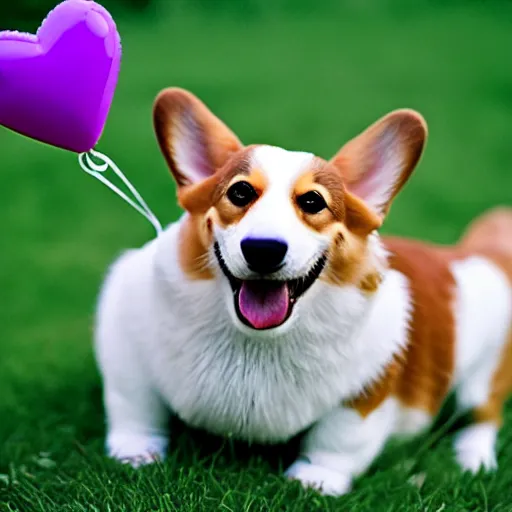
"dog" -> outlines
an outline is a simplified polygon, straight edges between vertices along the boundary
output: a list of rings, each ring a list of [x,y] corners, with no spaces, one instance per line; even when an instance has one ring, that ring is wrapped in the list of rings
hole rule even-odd
[[[177,200],[185,213],[159,236],[142,247],[124,252],[111,266],[99,296],[95,330],[95,351],[103,380],[107,425],[106,448],[110,456],[136,466],[164,458],[168,449],[170,415],[176,415],[187,424],[223,436],[262,444],[281,443],[303,432],[300,454],[284,475],[326,495],[341,495],[350,491],[355,477],[365,472],[391,437],[417,435],[427,430],[449,394],[455,393],[458,412],[470,413],[472,420],[454,439],[454,453],[462,469],[474,472],[496,468],[496,440],[502,419],[502,409],[512,385],[512,210],[496,207],[476,220],[456,245],[446,247],[377,234],[393,201],[421,159],[427,137],[427,123],[418,112],[404,108],[390,112],[343,146],[332,159],[266,145],[243,145],[233,132],[194,95],[180,88],[167,88],[157,95],[153,112],[156,138],[177,185]]]

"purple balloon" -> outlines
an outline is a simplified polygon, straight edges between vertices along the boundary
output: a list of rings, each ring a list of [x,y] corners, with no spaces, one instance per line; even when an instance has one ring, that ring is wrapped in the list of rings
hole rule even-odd
[[[66,0],[55,7],[48,15],[35,35],[11,31],[0,32],[0,124],[26,136],[54,146],[80,153],[88,151],[93,148],[101,136],[111,104],[118,78],[121,55],[120,38],[113,20],[107,10],[91,0]]]

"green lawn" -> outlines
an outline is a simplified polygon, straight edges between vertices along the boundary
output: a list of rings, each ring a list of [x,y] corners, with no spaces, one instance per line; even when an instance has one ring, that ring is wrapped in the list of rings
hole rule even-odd
[[[81,173],[74,155],[30,141],[5,130],[0,130],[0,218],[2,222],[0,261],[0,511],[80,511],[219,510],[232,511],[301,510],[410,511],[512,511],[512,409],[499,441],[499,473],[474,479],[461,474],[452,460],[449,436],[439,440],[434,436],[389,448],[347,498],[324,498],[281,479],[280,470],[293,454],[293,446],[259,449],[221,441],[178,425],[168,463],[134,472],[103,457],[104,417],[101,400],[101,385],[90,346],[95,296],[108,263],[125,247],[140,245],[153,236],[152,226],[93,179]],[[347,11],[260,13],[251,21],[241,14],[158,13],[157,19],[118,19],[125,52],[120,81],[107,126],[98,149],[110,155],[131,178],[163,223],[178,217],[172,181],[156,146],[151,123],[152,101],[159,89],[176,84],[194,91],[247,142],[265,142],[330,157],[343,142],[390,109],[408,106],[422,111],[430,125],[430,139],[421,166],[396,203],[384,230],[388,232],[452,243],[468,221],[492,205],[512,203],[512,36],[511,11],[498,2],[454,2],[451,8],[421,0],[410,12],[393,6],[367,12],[354,1]]]

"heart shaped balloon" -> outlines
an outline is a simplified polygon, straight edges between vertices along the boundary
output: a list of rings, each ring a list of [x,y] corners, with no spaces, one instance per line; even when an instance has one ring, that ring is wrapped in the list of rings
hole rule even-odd
[[[121,55],[120,38],[112,17],[103,7],[90,0],[65,0],[50,12],[35,35],[10,31],[0,32],[0,124],[28,137],[65,149],[81,153],[92,149],[101,136],[111,104],[118,78]]]

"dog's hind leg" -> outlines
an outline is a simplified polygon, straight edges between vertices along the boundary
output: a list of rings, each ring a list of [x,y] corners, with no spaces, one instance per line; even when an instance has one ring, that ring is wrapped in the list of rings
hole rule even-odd
[[[452,268],[457,284],[457,339],[455,389],[459,412],[472,413],[473,422],[456,436],[454,446],[457,459],[463,469],[475,473],[482,468],[489,470],[496,467],[496,440],[502,421],[503,405],[512,389],[512,338],[511,334],[512,310],[512,209],[495,209],[478,218],[468,229],[460,244],[460,250],[468,256],[454,263]]]
[[[496,441],[499,430],[502,424],[502,414],[504,404],[512,390],[512,332],[508,337],[507,342],[500,354],[499,362],[493,373],[489,388],[488,397],[484,402],[475,405],[470,409],[473,423],[462,430],[456,435],[454,445],[457,460],[463,469],[475,473],[481,469],[490,470],[497,468],[496,447]],[[459,389],[459,394],[466,403],[472,396],[476,398],[478,391],[471,383],[478,383],[478,370],[469,383],[462,384]],[[481,369],[486,370],[485,365]]]

